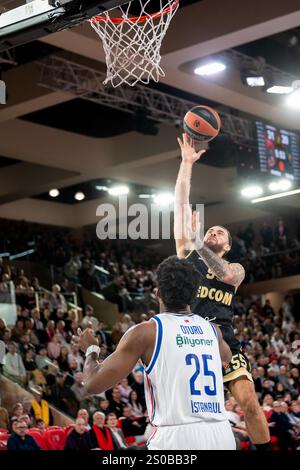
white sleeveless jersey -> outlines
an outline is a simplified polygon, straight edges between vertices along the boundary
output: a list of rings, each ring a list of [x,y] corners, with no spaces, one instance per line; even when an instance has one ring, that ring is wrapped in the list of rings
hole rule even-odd
[[[154,351],[150,363],[145,369],[145,391],[147,408],[151,424],[155,426],[170,426],[201,422],[215,422],[228,420],[225,414],[222,369],[217,333],[213,325],[197,315],[191,314],[180,314],[165,313],[154,316],[151,320],[156,322],[156,341]]]

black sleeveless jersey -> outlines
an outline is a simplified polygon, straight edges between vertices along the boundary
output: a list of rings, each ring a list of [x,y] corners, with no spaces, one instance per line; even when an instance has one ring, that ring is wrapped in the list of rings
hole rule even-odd
[[[192,312],[204,318],[217,324],[221,329],[224,339],[228,344],[233,352],[239,352],[241,347],[239,342],[235,337],[232,325],[233,311],[232,303],[236,290],[236,288],[219,280],[211,270],[207,266],[196,251],[191,251],[186,259],[194,264],[199,273],[199,287],[196,299],[191,306]]]

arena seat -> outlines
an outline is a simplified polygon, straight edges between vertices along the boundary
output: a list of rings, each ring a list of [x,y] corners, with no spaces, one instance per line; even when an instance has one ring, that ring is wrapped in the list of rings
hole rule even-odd
[[[9,434],[7,430],[3,430],[5,431],[0,432],[0,451],[4,451],[7,450],[7,441],[10,435]]]
[[[249,450],[250,448],[250,442],[248,441],[240,441],[240,450],[245,451]]]
[[[270,440],[271,444],[271,447],[273,451],[278,450],[280,450],[278,444],[278,438],[275,436],[271,436]]]
[[[34,438],[34,439],[39,446],[44,450],[47,450],[47,445],[45,439],[45,432],[37,428],[30,428],[28,431],[28,435],[29,435]]]
[[[69,425],[64,428],[64,432],[67,439],[68,434],[74,429],[74,424],[70,424],[72,425]]]
[[[63,450],[65,445],[66,439],[66,435],[64,429],[57,427],[50,427],[46,429],[44,433],[46,445],[48,450]]]

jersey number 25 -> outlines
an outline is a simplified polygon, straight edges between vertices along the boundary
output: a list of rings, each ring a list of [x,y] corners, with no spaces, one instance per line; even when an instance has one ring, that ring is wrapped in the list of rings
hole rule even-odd
[[[194,354],[188,354],[185,359],[186,365],[191,366],[189,365],[194,365],[196,369],[194,373],[190,379],[190,387],[191,395],[201,395],[201,390],[196,388],[195,383],[201,372],[200,365],[200,361],[198,356]],[[212,386],[204,385],[204,392],[208,395],[213,396],[217,394],[216,387],[216,377],[214,372],[209,369],[208,361],[213,359],[211,355],[203,354],[205,355],[200,356],[202,360],[203,366],[203,375],[207,377],[207,376],[212,378]]]

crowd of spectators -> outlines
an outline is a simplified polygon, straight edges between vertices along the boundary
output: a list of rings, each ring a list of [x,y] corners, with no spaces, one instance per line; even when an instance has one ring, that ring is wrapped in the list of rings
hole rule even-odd
[[[98,448],[128,446],[128,438],[134,437],[133,446],[145,442],[148,427],[148,419],[146,415],[142,366],[138,363],[131,375],[105,394],[88,398],[84,395],[82,380],[83,357],[76,344],[72,344],[72,335],[76,333],[78,327],[92,326],[99,340],[102,360],[112,353],[124,333],[135,323],[147,320],[158,311],[154,291],[156,285],[155,268],[160,258],[151,252],[116,241],[101,243],[91,237],[72,240],[67,230],[60,230],[37,236],[24,223],[24,237],[17,233],[6,249],[24,250],[24,239],[28,243],[34,239],[35,256],[56,267],[57,278],[60,282],[52,286],[51,292],[47,292],[40,286],[38,278],[29,279],[22,270],[18,272],[11,271],[0,260],[0,273],[2,277],[0,291],[4,293],[7,282],[12,279],[16,286],[17,322],[11,329],[0,318],[0,338],[5,344],[5,355],[2,373],[14,381],[32,391],[34,397],[29,410],[24,411],[19,404],[8,415],[0,407],[0,428],[8,429],[18,442],[18,435],[23,443],[28,427],[41,428],[53,426],[53,418],[49,404],[54,406],[76,420],[75,428],[68,434],[65,445],[69,448],[92,446]],[[234,300],[234,330],[248,356],[252,367],[256,392],[268,419],[271,433],[276,439],[278,448],[300,448],[300,382],[297,356],[292,346],[300,339],[300,323],[297,319],[292,297],[286,297],[280,310],[276,313],[268,299],[262,304],[260,300],[238,298]],[[276,232],[264,223],[261,232],[263,242],[259,257],[257,250],[257,236],[251,224],[234,238],[232,257],[243,261],[249,281],[264,277],[269,270],[267,259],[272,259],[274,249],[283,251],[290,246],[288,232],[281,219]],[[68,307],[67,294],[77,282],[102,293],[109,300],[117,304],[122,318],[110,329],[95,314],[91,305],[83,306],[84,316],[79,319],[77,310]],[[245,427],[242,411],[232,397],[226,394],[226,408],[238,442],[251,448],[251,443]],[[265,274],[260,276],[258,263],[264,263]],[[36,292],[41,297],[37,307]],[[272,269],[277,265],[272,260]],[[91,283],[84,284],[89,277]],[[240,252],[235,251],[238,245]]]
[[[264,222],[260,224],[251,222],[233,233],[233,243],[229,258],[232,261],[241,263],[245,267],[246,275],[245,282],[251,282],[280,277],[294,275],[300,273],[300,219],[297,219],[292,228],[288,228],[283,219],[280,216],[277,221],[272,223]]]
[[[115,329],[111,330],[107,329],[103,321],[97,320],[91,307],[87,306],[81,322],[77,320],[67,311],[62,314],[59,309],[53,309],[50,313],[38,312],[34,309],[35,321],[28,322],[31,316],[27,309],[21,309],[15,327],[11,329],[7,328],[4,322],[0,320],[0,335],[6,346],[7,351],[4,359],[3,374],[32,390],[34,398],[29,409],[25,414],[21,404],[17,404],[11,412],[10,418],[0,409],[0,428],[8,428],[11,432],[14,420],[21,421],[25,419],[27,427],[52,426],[53,420],[49,403],[76,419],[76,427],[65,442],[69,449],[89,445],[93,448],[107,446],[129,445],[127,440],[119,437],[123,433],[125,438],[134,436],[133,446],[145,441],[145,434],[148,423],[145,403],[142,365],[138,363],[130,376],[122,381],[111,390],[98,396],[88,398],[83,394],[82,375],[83,358],[76,344],[72,343],[71,338],[78,326],[91,326],[99,339],[102,361],[114,350],[121,336],[134,323],[129,314],[123,314],[123,320],[118,324],[120,336],[114,337]],[[295,321],[293,297],[286,297],[279,312],[275,312],[269,300],[265,301],[263,305],[260,299],[244,299],[237,297],[234,301],[234,314],[233,324],[235,331],[250,361],[256,392],[268,420],[271,434],[276,440],[276,446],[283,449],[289,448],[296,449],[300,447],[300,387],[299,358],[300,322]],[[246,430],[242,410],[227,392],[226,399],[226,409],[239,445],[252,449],[252,445]],[[95,426],[117,427],[112,433],[113,437],[104,436],[108,444],[102,442]],[[149,315],[143,314],[139,321],[147,321]],[[92,428],[96,432],[86,435]],[[19,432],[25,432],[22,425]],[[82,419],[86,420],[83,428]]]
[[[0,220],[0,226],[6,235],[2,248],[3,252],[14,254],[31,248],[35,251],[30,255],[30,260],[41,262],[52,267],[53,280],[57,281],[66,295],[79,284],[91,291],[102,293],[107,299],[117,304],[120,312],[132,312],[136,310],[141,313],[146,309],[151,309],[153,302],[152,292],[155,281],[154,271],[163,257],[152,249],[145,248],[145,245],[124,240],[98,240],[93,228],[76,231],[62,228],[50,227],[18,221]],[[272,222],[250,222],[246,225],[231,231],[233,239],[232,249],[228,256],[229,261],[241,262],[245,268],[246,274],[245,283],[300,273],[300,218],[288,223],[280,217]],[[3,281],[3,272],[0,265],[0,277]]]
[[[295,311],[292,296],[286,296],[279,311],[275,312],[270,302],[267,298],[263,306],[260,298],[254,301],[250,299],[242,299],[238,296],[234,301],[234,309],[235,315],[233,321],[235,333],[247,355],[251,364],[256,393],[268,420],[271,434],[276,438],[278,447],[282,449],[291,448],[295,449],[300,448],[300,359],[299,355],[300,335],[300,322],[295,320]],[[229,413],[232,424],[239,438],[242,442],[248,439],[243,419],[243,413],[232,397],[226,403],[226,408]]]

